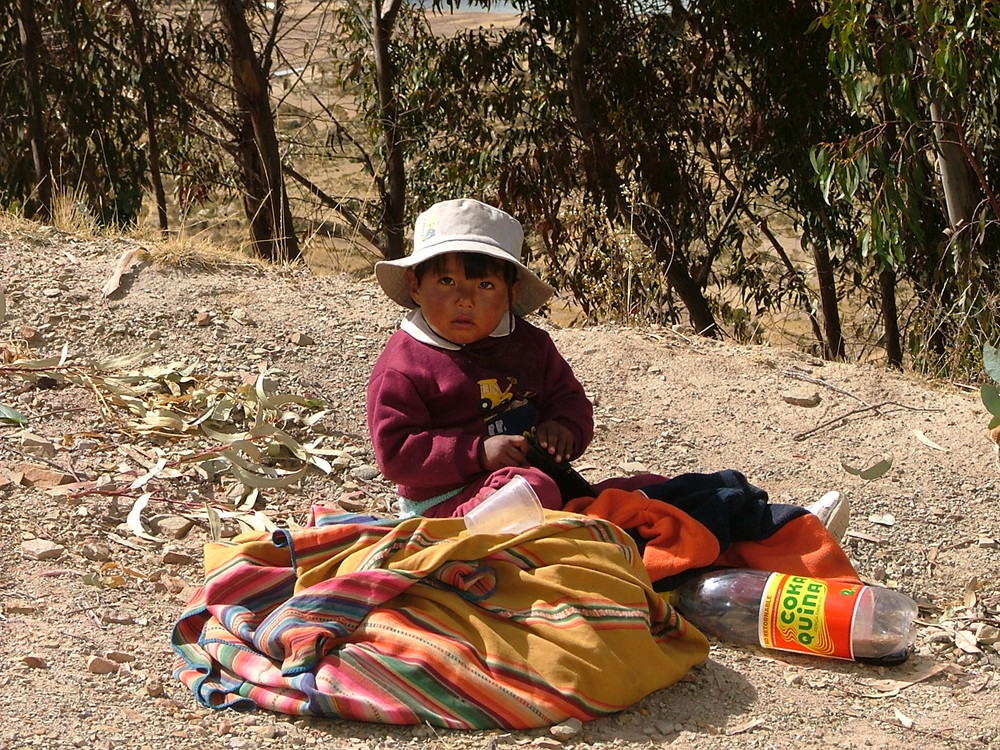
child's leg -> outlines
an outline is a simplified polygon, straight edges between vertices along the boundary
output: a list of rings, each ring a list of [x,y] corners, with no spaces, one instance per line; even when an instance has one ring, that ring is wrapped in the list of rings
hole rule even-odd
[[[540,470],[529,467],[505,467],[485,477],[483,481],[471,485],[454,497],[431,508],[424,514],[428,517],[462,517],[470,509],[480,504],[490,495],[518,475],[523,476],[533,488],[543,507],[557,510],[563,507],[561,494],[555,482]]]

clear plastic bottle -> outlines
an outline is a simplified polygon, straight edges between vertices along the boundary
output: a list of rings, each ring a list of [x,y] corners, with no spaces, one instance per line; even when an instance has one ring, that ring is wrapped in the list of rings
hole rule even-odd
[[[904,661],[908,656],[914,636],[914,621],[918,613],[916,604],[906,595],[890,589],[748,569],[735,568],[706,573],[685,583],[670,594],[670,602],[698,629],[721,640],[830,657],[892,664]]]

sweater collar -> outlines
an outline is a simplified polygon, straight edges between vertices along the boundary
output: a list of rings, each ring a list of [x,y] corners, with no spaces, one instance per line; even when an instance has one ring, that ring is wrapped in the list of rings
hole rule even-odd
[[[442,349],[456,351],[466,348],[440,336],[429,326],[419,307],[407,313],[400,326],[402,330],[418,341]],[[495,330],[490,334],[490,338],[502,338],[513,332],[516,320],[507,311],[501,319]]]

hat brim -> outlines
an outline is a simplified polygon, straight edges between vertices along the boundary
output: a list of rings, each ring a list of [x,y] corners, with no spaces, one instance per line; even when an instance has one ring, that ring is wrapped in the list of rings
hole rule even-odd
[[[424,252],[416,252],[402,259],[376,262],[375,275],[381,287],[388,297],[401,306],[411,309],[418,307],[410,296],[406,270],[439,255],[454,252],[470,252],[484,255],[508,262],[515,266],[520,284],[518,295],[512,310],[515,315],[523,316],[535,311],[547,302],[556,290],[543,281],[526,266],[513,258],[510,254],[490,244],[471,242],[467,239],[458,239],[438,243]]]

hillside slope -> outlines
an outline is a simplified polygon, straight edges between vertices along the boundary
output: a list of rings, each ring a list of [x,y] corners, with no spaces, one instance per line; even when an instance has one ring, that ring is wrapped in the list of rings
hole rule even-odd
[[[139,251],[108,298],[102,292],[123,254],[142,245],[129,239],[87,239],[32,225],[0,226],[0,271],[7,307],[0,334],[7,371],[0,371],[0,403],[26,417],[32,438],[7,420],[0,429],[0,748],[288,747],[381,748],[419,745],[428,749],[554,743],[545,733],[460,733],[203,710],[171,675],[170,628],[201,574],[201,548],[210,535],[204,505],[240,502],[239,486],[230,482],[213,490],[188,463],[154,473],[160,456],[171,461],[205,446],[189,438],[165,438],[126,424],[138,418],[104,389],[151,381],[198,379],[204,392],[246,394],[264,370],[272,392],[321,399],[330,411],[298,433],[331,449],[331,474],[313,473],[301,484],[261,492],[257,520],[304,523],[311,504],[342,499],[344,507],[390,513],[393,489],[376,475],[364,425],[364,385],[369,371],[401,314],[370,278],[316,277],[301,268],[266,269],[238,262],[175,266],[155,263]],[[566,746],[723,748],[896,747],[907,741],[929,748],[999,747],[997,633],[1000,616],[1000,472],[985,433],[987,415],[975,392],[864,366],[825,363],[790,352],[702,341],[668,329],[603,327],[551,330],[596,404],[597,438],[578,466],[591,479],[642,469],[669,474],[737,468],[778,502],[807,505],[829,489],[840,489],[854,506],[846,547],[864,579],[900,589],[922,604],[916,654],[899,668],[879,668],[715,644],[709,662],[673,688],[659,691],[618,716],[587,724]],[[8,363],[19,357],[59,357],[65,347],[67,362],[49,364],[51,377],[14,378]],[[866,468],[888,457],[893,467],[880,478],[865,482],[842,467]],[[144,492],[152,492],[141,514],[148,540],[135,535],[134,502]],[[52,488],[61,473],[77,485],[71,494]],[[106,359],[156,348],[136,363]],[[192,405],[176,399],[168,407],[181,412]]]

